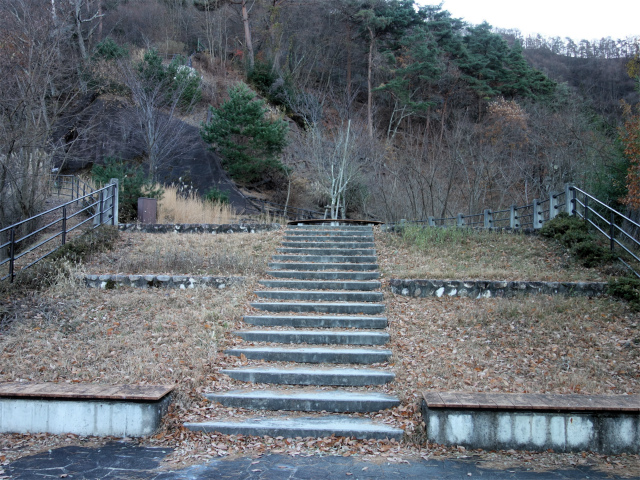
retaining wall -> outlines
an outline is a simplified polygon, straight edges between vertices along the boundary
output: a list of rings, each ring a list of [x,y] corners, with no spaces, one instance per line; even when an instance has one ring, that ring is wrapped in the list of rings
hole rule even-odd
[[[607,284],[602,282],[553,282],[531,281],[499,281],[477,280],[440,280],[418,279],[390,279],[389,284],[390,290],[395,294],[414,297],[433,297],[452,296],[478,298],[503,297],[509,297],[521,294],[538,294],[576,296],[599,296],[605,293]]]
[[[241,276],[233,277],[189,276],[172,275],[112,275],[108,274],[102,275],[90,274],[82,277],[86,286],[92,288],[112,289],[119,286],[145,288],[171,288],[188,289],[200,286],[205,287],[211,287],[223,289],[231,285],[243,283],[246,278]]]
[[[276,223],[270,224],[224,224],[220,225],[216,224],[145,224],[133,223],[131,224],[119,224],[117,228],[121,231],[151,233],[202,233],[217,234],[240,233],[253,233],[279,230],[282,226]]]

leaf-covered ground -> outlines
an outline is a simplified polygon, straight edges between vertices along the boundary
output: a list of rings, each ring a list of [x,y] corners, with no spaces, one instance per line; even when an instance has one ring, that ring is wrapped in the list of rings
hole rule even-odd
[[[123,266],[138,264],[136,258],[151,257],[141,268],[146,273],[194,273],[173,270],[175,263],[162,260],[173,253],[193,251],[189,265],[209,274],[240,274],[248,277],[245,284],[222,290],[207,288],[190,290],[86,289],[73,280],[75,272],[71,271],[53,287],[43,292],[0,299],[5,320],[0,331],[0,382],[16,380],[105,383],[158,383],[175,385],[177,395],[160,433],[134,441],[144,445],[169,446],[175,449],[166,462],[183,466],[223,456],[283,453],[294,455],[359,455],[381,461],[398,462],[416,458],[470,457],[494,467],[525,466],[538,469],[587,464],[626,475],[638,474],[639,456],[472,451],[425,443],[419,411],[420,393],[426,389],[467,391],[575,393],[640,393],[640,341],[639,318],[624,303],[606,299],[535,296],[510,299],[408,298],[385,293],[393,360],[378,367],[395,371],[397,381],[378,389],[400,396],[402,405],[376,414],[360,414],[404,429],[408,433],[403,443],[346,439],[287,439],[221,435],[187,432],[180,426],[186,421],[274,414],[223,407],[205,400],[201,394],[247,386],[220,373],[223,368],[260,362],[224,355],[224,348],[241,343],[232,331],[243,327],[241,316],[254,310],[249,306],[257,280],[265,274],[266,263],[280,241],[280,232],[256,235],[202,236],[122,236],[120,248],[95,258],[81,270],[134,274]],[[96,445],[106,440],[68,435],[0,435],[0,464],[37,451],[71,444]],[[252,261],[235,270],[211,266],[210,257],[225,250],[225,255],[245,255]],[[383,242],[378,242],[381,265],[395,265],[397,255]],[[161,271],[148,271],[151,265],[167,266]]]

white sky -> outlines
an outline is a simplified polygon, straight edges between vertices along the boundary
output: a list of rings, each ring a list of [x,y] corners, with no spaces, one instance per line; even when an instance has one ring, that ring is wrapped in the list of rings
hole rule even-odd
[[[470,24],[480,24],[485,20],[495,28],[518,29],[525,35],[539,33],[547,37],[558,36],[562,38],[569,37],[576,41],[584,39],[591,40],[610,36],[614,39],[640,35],[640,0],[527,0],[523,1],[503,0],[444,0],[443,10],[447,10],[456,18],[461,18]],[[415,0],[420,5],[438,4],[438,0]]]

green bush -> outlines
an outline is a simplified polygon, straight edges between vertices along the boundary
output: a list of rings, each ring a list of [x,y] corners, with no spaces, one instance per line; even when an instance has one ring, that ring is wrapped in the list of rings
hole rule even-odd
[[[222,203],[226,204],[230,203],[229,192],[223,191],[216,187],[212,187],[205,193],[204,197],[205,201],[213,203]]]
[[[243,82],[229,89],[230,98],[217,109],[211,108],[211,122],[202,125],[201,135],[205,142],[212,144],[221,153],[223,166],[235,180],[246,184],[262,180],[264,176],[283,171],[284,167],[278,158],[287,142],[288,125],[284,120],[269,118],[269,112],[263,101],[255,99],[255,93]]]
[[[201,81],[201,77],[195,70],[190,67],[186,66],[186,59],[181,56],[176,56],[167,68],[166,73],[168,80],[167,94],[172,97],[174,95],[179,95],[178,104],[181,109],[185,111],[201,100],[202,96]]]
[[[563,212],[555,218],[545,223],[539,234],[545,237],[555,239],[562,245],[567,248],[574,258],[587,268],[591,268],[609,263],[617,258],[614,254],[600,244],[597,237],[592,233],[589,232],[585,221],[577,217],[570,216],[565,212]]]
[[[94,50],[94,59],[114,60],[118,59],[128,57],[129,53],[128,48],[118,45],[114,40],[108,37],[101,42],[97,44]]]
[[[143,197],[161,199],[163,192],[161,188],[156,188],[148,177],[146,177],[141,167],[130,162],[126,162],[116,157],[106,157],[104,165],[94,165],[91,174],[94,181],[99,185],[104,185],[108,183],[112,177],[119,179],[119,217],[120,221],[125,222],[131,221],[137,218],[137,208],[138,198]]]
[[[608,284],[607,293],[614,297],[622,299],[627,301],[633,311],[640,311],[640,280],[636,277],[621,277],[610,280]]]

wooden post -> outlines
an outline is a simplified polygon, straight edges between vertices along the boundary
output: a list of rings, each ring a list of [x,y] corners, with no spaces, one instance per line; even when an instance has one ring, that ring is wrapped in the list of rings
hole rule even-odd
[[[485,209],[484,212],[484,228],[492,228],[493,226],[493,215],[491,210],[489,209]]]
[[[458,227],[463,227],[465,224],[464,219],[464,215],[460,213],[457,216],[457,223],[456,223]]]

